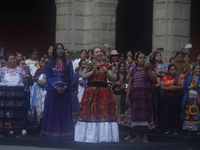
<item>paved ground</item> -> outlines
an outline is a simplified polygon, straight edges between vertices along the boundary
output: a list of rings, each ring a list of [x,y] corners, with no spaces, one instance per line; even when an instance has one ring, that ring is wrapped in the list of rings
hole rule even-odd
[[[193,135],[188,137],[187,132],[182,132],[179,136],[150,133],[149,135],[149,139],[150,143],[148,144],[136,144],[130,143],[126,141],[123,141],[123,139],[127,134],[123,132],[120,135],[120,143],[105,143],[97,144],[83,143],[79,143],[72,141],[58,141],[46,140],[42,139],[38,136],[40,132],[38,129],[34,128],[29,128],[28,131],[28,135],[23,137],[18,138],[8,137],[0,137],[0,150],[59,150],[63,149],[68,150],[75,149],[96,150],[200,150],[200,136]]]
[[[179,136],[156,134],[151,134],[150,133],[149,138],[150,143],[148,144],[134,144],[121,140],[120,143],[106,143],[96,144],[82,143],[78,143],[71,141],[60,141],[44,140],[39,137],[40,136],[32,135],[28,135],[24,137],[17,138],[9,137],[4,138],[0,138],[0,150],[45,150],[72,149],[77,149],[98,150],[149,150],[200,150],[200,137],[194,136],[181,135]]]

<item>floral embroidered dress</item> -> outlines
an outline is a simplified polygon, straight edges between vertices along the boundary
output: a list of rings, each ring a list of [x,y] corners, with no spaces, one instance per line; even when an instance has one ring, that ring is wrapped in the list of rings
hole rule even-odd
[[[188,91],[188,95],[185,107],[185,121],[183,123],[183,129],[186,130],[193,131],[200,130],[200,105],[197,100],[198,92],[197,90],[193,89],[192,89]],[[190,84],[188,85],[190,86],[195,85],[193,84],[197,83],[197,79],[193,78],[192,79],[192,80]],[[187,80],[184,82],[188,82]],[[184,87],[185,89],[185,84]]]
[[[24,86],[23,79],[26,75],[23,69],[19,67],[17,67],[14,69],[9,69],[6,67],[4,67],[0,69],[1,82],[0,83],[0,132],[6,132],[13,131],[20,132],[22,129],[22,123],[24,107],[24,102],[25,98],[24,93]]]
[[[130,100],[131,102],[129,106],[127,114],[123,123],[123,125],[131,127],[138,126],[146,126],[150,129],[156,128],[153,120],[153,92],[152,85],[153,83],[150,78],[146,70],[146,68],[141,69],[137,69],[137,67],[136,67],[134,68],[133,68],[130,74],[130,77],[132,77],[132,80],[130,90]],[[153,72],[153,70],[155,69],[151,68]]]
[[[107,75],[102,70],[104,65],[107,69],[111,69],[109,64],[108,63],[104,63],[103,65],[97,66],[97,68],[95,72],[92,77],[88,79],[88,83],[83,95],[82,100],[80,105],[79,120],[76,125],[75,130],[75,136],[74,140],[78,142],[100,143],[101,142],[119,142],[118,126],[116,122],[116,120],[113,100],[111,91],[108,89],[107,82]],[[85,74],[93,70],[93,66],[94,62],[90,63],[88,63],[87,62]]]

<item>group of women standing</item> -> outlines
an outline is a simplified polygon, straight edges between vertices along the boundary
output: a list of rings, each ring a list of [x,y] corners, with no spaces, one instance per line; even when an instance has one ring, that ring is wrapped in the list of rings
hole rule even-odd
[[[148,143],[147,135],[149,130],[159,126],[161,123],[166,125],[167,130],[164,134],[170,134],[172,130],[174,135],[178,135],[178,128],[182,118],[183,122],[183,129],[193,131],[200,131],[200,114],[199,110],[200,98],[200,67],[198,63],[193,65],[191,70],[191,66],[188,62],[184,60],[184,52],[177,52],[177,53],[169,66],[162,62],[162,54],[159,52],[153,52],[151,59],[151,63],[146,62],[146,58],[144,54],[139,51],[135,53],[134,58],[132,53],[128,52],[126,56],[120,54],[114,49],[108,57],[110,63],[106,62],[106,56],[105,51],[98,47],[93,48],[90,52],[90,56],[86,59],[87,50],[80,51],[80,58],[72,62],[69,58],[68,50],[64,51],[64,46],[60,43],[58,43],[48,49],[48,57],[37,59],[37,51],[33,50],[31,53],[31,58],[26,61],[26,63],[30,68],[30,73],[25,69],[25,61],[20,61],[18,65],[14,55],[8,55],[6,58],[7,65],[0,70],[1,77],[0,88],[0,129],[4,135],[11,131],[16,132],[23,129],[23,121],[24,105],[27,109],[24,86],[34,85],[30,88],[31,108],[31,113],[40,112],[36,115],[42,117],[41,137],[48,139],[59,139],[74,140],[77,142],[87,142],[91,143],[106,142],[119,142],[119,129],[118,125],[127,126],[136,130],[136,138],[131,138],[132,130],[127,130],[130,134],[124,139],[134,143]],[[33,76],[35,85],[29,80]],[[38,93],[35,102],[35,89]]]

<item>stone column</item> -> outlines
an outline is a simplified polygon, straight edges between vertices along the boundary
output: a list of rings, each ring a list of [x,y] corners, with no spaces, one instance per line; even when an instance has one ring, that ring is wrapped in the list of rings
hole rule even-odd
[[[175,54],[184,44],[189,43],[190,31],[190,0],[154,0],[153,24],[153,50],[157,47],[162,47],[164,48],[163,55],[163,61],[168,63],[170,58],[171,57],[175,55]]]
[[[116,13],[116,9],[118,1],[119,0],[64,0],[55,0],[57,10],[56,19],[56,42],[60,42],[64,44],[64,46],[70,50],[74,50],[75,51],[83,49],[90,49],[96,46],[99,46],[103,48],[104,43],[110,43],[114,49],[115,45],[115,39]]]

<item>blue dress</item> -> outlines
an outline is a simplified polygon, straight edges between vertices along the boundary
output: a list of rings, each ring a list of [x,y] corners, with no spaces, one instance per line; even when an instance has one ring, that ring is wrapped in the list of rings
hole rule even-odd
[[[44,114],[42,124],[41,137],[47,139],[60,140],[58,139],[73,140],[73,128],[72,109],[70,87],[72,81],[74,76],[72,64],[70,60],[67,60],[68,70],[67,74],[64,73],[64,70],[60,71],[56,69],[56,65],[52,68],[48,66],[51,65],[51,61],[47,63],[47,68],[46,75],[48,83],[48,85],[46,89],[47,91],[44,104]],[[60,94],[54,89],[57,87],[65,87],[67,88],[64,93]],[[61,68],[62,63],[59,63],[59,67]],[[68,79],[68,82],[65,80]],[[66,75],[67,77],[64,76]]]

